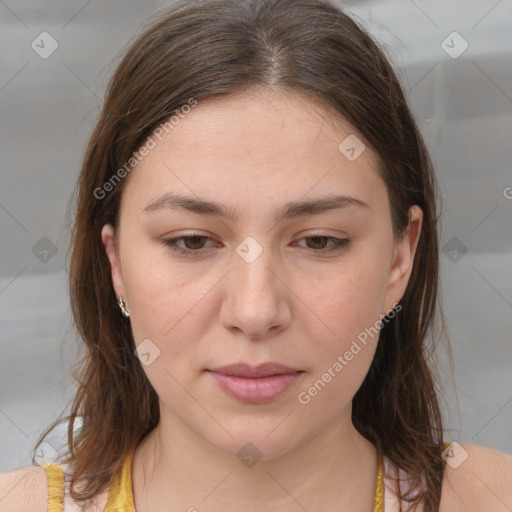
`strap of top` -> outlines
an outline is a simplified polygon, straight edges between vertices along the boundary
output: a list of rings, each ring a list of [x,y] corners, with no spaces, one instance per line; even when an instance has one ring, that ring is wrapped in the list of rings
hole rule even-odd
[[[127,456],[120,472],[117,473],[113,478],[110,485],[107,502],[104,512],[135,512],[132,488],[132,475],[131,471],[134,452],[132,450]]]
[[[45,470],[48,482],[48,512],[63,512],[64,506],[63,500],[64,498],[64,472],[61,466],[57,464],[49,462],[41,465]]]
[[[133,453],[132,451],[126,458],[121,471],[114,475],[109,486],[108,497],[104,512],[136,512],[133,503],[131,468]],[[64,512],[64,470],[59,464],[48,462],[41,465],[45,471],[48,482],[48,512]]]
[[[384,486],[383,463],[383,457],[379,449],[378,451],[378,467],[376,487],[374,502],[373,512],[384,512],[384,492],[385,494]]]

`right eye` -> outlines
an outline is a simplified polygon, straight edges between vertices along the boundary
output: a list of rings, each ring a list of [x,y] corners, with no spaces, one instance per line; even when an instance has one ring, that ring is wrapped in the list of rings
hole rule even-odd
[[[181,236],[162,240],[162,244],[163,243],[174,252],[190,255],[195,255],[199,253],[204,251],[201,250],[205,242],[209,240],[213,240],[214,239],[206,235],[196,234],[191,235]],[[177,244],[181,241],[184,241],[186,247],[182,247]],[[191,245],[193,247],[187,247],[187,245]]]

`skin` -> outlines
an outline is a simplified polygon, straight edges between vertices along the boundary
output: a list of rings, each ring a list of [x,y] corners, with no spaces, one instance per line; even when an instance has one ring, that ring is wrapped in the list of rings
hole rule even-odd
[[[138,511],[165,511],[171,503],[179,510],[195,506],[213,511],[227,510],[234,503],[246,510],[297,510],[297,501],[309,510],[349,507],[354,510],[370,510],[373,504],[377,463],[375,448],[354,429],[351,420],[351,401],[367,373],[375,351],[376,335],[307,406],[298,402],[297,393],[308,389],[351,345],[352,341],[389,311],[405,292],[421,227],[422,213],[418,207],[410,208],[411,228],[399,244],[394,246],[387,189],[375,169],[375,157],[368,148],[352,162],[337,149],[342,139],[356,131],[346,122],[334,127],[321,110],[297,96],[265,93],[199,105],[133,170],[123,192],[117,233],[107,224],[101,234],[111,264],[113,287],[127,304],[136,345],[149,338],[161,353],[144,371],[160,397],[161,424],[136,451],[133,467],[135,505]],[[241,361],[254,365],[271,360],[304,371],[295,387],[269,404],[248,405],[227,396],[204,370]],[[368,203],[368,208],[351,207],[275,222],[273,212],[287,202],[320,197],[335,193],[351,196]],[[220,203],[237,213],[233,220],[167,208],[145,211],[145,207],[169,191]],[[188,246],[204,251],[197,257],[173,253],[161,240],[196,233],[213,237]],[[235,250],[247,236],[253,236],[264,252],[249,264]],[[248,469],[236,455],[248,442],[256,446],[263,459]],[[349,247],[328,251],[333,242],[303,238],[319,232],[321,236],[351,239]]]

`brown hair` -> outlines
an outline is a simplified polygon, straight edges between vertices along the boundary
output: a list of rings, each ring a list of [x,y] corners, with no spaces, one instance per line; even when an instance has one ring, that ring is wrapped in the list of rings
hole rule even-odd
[[[408,286],[400,302],[403,311],[382,326],[376,353],[366,378],[353,399],[353,425],[388,458],[423,484],[424,490],[411,503],[423,503],[425,512],[438,511],[444,468],[442,453],[443,433],[436,381],[430,367],[434,336],[427,338],[435,326],[438,297],[439,254],[436,203],[439,193],[432,163],[397,77],[382,49],[359,24],[329,0],[207,0],[200,2],[176,1],[131,44],[110,80],[100,116],[88,144],[76,190],[76,208],[70,248],[70,296],[74,320],[87,352],[79,364],[78,387],[69,416],[66,462],[72,470],[71,496],[84,503],[104,491],[126,457],[159,422],[158,398],[133,351],[135,347],[128,321],[120,315],[111,281],[109,263],[99,234],[104,224],[116,225],[124,179],[100,199],[96,193],[132,156],[154,129],[192,98],[199,103],[248,91],[256,87],[302,94],[321,103],[334,119],[345,119],[357,130],[379,158],[378,170],[388,189],[394,237],[399,238],[408,229],[408,207],[418,205],[423,211],[422,229]],[[58,419],[43,433],[35,448],[58,423]],[[83,424],[77,431],[72,430],[78,416]],[[79,481],[82,485],[79,493],[75,487]],[[445,325],[440,306],[443,332]]]

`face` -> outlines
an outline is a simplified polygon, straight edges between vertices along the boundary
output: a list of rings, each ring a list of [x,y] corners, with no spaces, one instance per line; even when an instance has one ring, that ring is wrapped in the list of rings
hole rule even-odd
[[[103,228],[102,237],[111,266],[113,286],[128,306],[134,340],[144,351],[143,368],[160,398],[162,420],[180,427],[232,455],[249,441],[258,447],[264,458],[272,458],[296,448],[332,425],[350,419],[351,403],[369,368],[377,345],[379,321],[403,295],[410,275],[421,224],[421,211],[417,206],[410,209],[411,227],[401,241],[394,245],[387,189],[376,171],[376,157],[368,147],[356,158],[338,145],[356,130],[347,123],[329,123],[328,114],[299,96],[273,92],[197,104],[131,172],[123,189],[119,221],[115,234],[109,224]],[[211,370],[241,362],[254,367],[270,361],[288,366],[287,375],[252,378],[221,376]],[[335,201],[334,196],[353,198]]]

